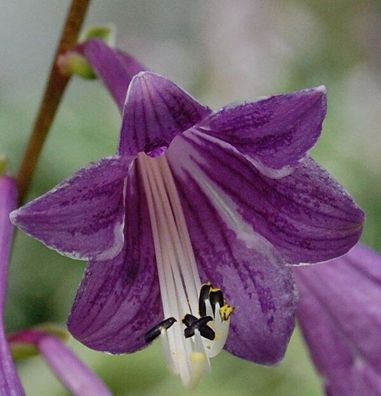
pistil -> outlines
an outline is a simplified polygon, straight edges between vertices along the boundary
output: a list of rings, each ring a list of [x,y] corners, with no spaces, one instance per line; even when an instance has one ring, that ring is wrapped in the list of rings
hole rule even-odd
[[[210,366],[209,358],[218,354],[222,349],[226,341],[229,325],[229,315],[224,317],[220,316],[220,310],[224,303],[221,290],[202,287],[190,238],[176,185],[165,155],[153,158],[141,152],[138,157],[138,166],[143,182],[150,216],[160,287],[163,310],[165,319],[146,334],[146,341],[150,342],[159,335],[163,345],[165,356],[169,369],[180,376],[185,387],[191,388],[197,385],[202,374],[208,371]],[[188,317],[188,323],[183,320]],[[202,304],[203,311],[199,312]]]

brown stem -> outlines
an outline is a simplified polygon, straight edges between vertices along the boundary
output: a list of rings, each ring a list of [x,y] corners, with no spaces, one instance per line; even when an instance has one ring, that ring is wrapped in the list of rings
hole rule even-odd
[[[79,33],[89,5],[90,0],[72,0],[61,36],[60,40],[58,44],[51,68],[49,77],[44,94],[31,134],[23,159],[17,179],[19,190],[19,197],[20,205],[24,200],[27,192],[43,146],[53,121],[70,76],[65,76],[60,73],[57,66],[57,59],[59,55],[72,48],[77,42]]]

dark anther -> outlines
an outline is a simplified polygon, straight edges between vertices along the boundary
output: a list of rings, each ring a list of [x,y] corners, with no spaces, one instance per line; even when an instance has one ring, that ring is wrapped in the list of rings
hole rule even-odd
[[[182,321],[186,327],[192,326],[198,319],[194,316],[190,314],[186,314],[183,319]]]
[[[161,322],[152,328],[146,333],[144,337],[145,341],[147,344],[151,342],[155,339],[160,335],[162,330],[168,330],[176,321],[177,320],[173,317],[168,317],[170,318],[165,319]]]
[[[214,330],[209,327],[209,326],[206,325],[200,328],[199,327],[200,334],[201,336],[210,340],[214,340],[215,338],[215,334]]]
[[[184,330],[184,334],[185,338],[191,338],[195,333],[195,329],[199,330],[200,334],[207,339],[214,340],[215,336],[215,332],[207,325],[208,322],[213,320],[213,318],[209,316],[205,316],[195,320],[195,316],[189,314],[184,317],[183,322],[187,327]]]
[[[224,305],[224,299],[222,291],[219,289],[212,289],[209,294],[209,298],[212,308],[214,315],[216,315],[215,311],[215,307],[218,302],[220,308],[221,307]]]
[[[206,316],[206,308],[205,301],[209,299],[210,290],[212,289],[212,285],[209,283],[207,284],[205,284],[201,287],[199,297],[199,313],[200,317],[202,317]]]

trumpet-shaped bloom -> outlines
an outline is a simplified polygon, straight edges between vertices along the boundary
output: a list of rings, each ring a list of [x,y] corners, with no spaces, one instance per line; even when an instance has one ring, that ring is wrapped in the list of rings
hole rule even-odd
[[[11,356],[8,344],[6,339],[3,316],[7,286],[9,256],[11,245],[13,231],[13,227],[9,220],[9,213],[17,207],[17,189],[16,182],[13,178],[4,175],[0,175],[0,394],[4,396],[16,396],[25,395]]]
[[[287,264],[323,261],[343,254],[357,242],[362,228],[363,214],[344,190],[308,156],[308,152],[318,139],[326,111],[326,92],[320,87],[227,107],[215,112],[204,106],[172,82],[154,73],[141,72],[132,78],[118,53],[97,41],[90,41],[80,48],[112,94],[123,112],[118,154],[84,168],[49,192],[12,213],[12,221],[29,234],[63,254],[90,261],[69,319],[69,329],[77,339],[94,349],[116,353],[133,352],[144,347],[153,334],[160,334],[170,369],[180,375],[185,385],[192,386],[209,366],[209,357],[215,356],[223,347],[239,357],[263,364],[274,364],[282,358],[294,326],[296,296],[292,274]],[[209,282],[225,296],[216,302],[213,292],[201,298],[201,284]],[[115,90],[130,83],[124,103]],[[110,72],[120,65],[120,77]]]
[[[345,255],[328,263],[312,266],[294,268],[295,279],[300,293],[300,298],[297,315],[313,360],[324,381],[327,394],[331,396],[357,396],[361,395],[374,396],[381,396],[381,346],[380,337],[381,315],[381,257],[374,252],[364,246],[358,245]]]

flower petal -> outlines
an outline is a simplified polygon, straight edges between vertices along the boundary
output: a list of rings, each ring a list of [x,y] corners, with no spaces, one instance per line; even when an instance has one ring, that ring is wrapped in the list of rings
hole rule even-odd
[[[47,193],[15,211],[11,215],[12,222],[28,234],[61,253],[79,259],[107,259],[116,256],[123,246],[123,234],[122,230],[124,219],[123,197],[124,183],[131,160],[127,157],[114,157],[104,159],[80,170],[70,178],[63,182]]]
[[[133,352],[145,346],[144,341],[144,335],[149,329],[162,320],[163,316],[160,300],[159,289],[159,283],[156,269],[155,256],[148,210],[142,184],[136,176],[135,162],[130,171],[127,184],[126,203],[125,246],[120,254],[112,260],[104,261],[93,261],[89,265],[79,290],[69,319],[68,326],[74,337],[89,347],[98,350],[114,353],[120,353]]]
[[[142,72],[133,78],[129,88],[124,109],[119,153],[133,155],[143,151],[154,156],[155,151],[163,147],[168,147],[174,137],[178,134],[183,132],[200,121],[210,113],[209,109],[199,103],[192,97],[172,82],[156,74],[148,72]]]
[[[9,346],[6,339],[3,316],[4,311],[8,277],[9,254],[10,254],[13,231],[13,227],[9,220],[9,213],[17,206],[17,190],[16,181],[10,177],[0,175],[0,395],[5,396],[20,396],[24,395],[23,389],[10,353]]]
[[[129,84],[134,75],[145,69],[145,67],[128,54],[116,49],[110,47],[102,41],[97,39],[93,39],[80,44],[77,49],[87,60],[97,75],[103,82],[117,104],[122,113]]]
[[[276,178],[290,174],[298,164],[300,160],[307,156],[308,151],[313,147],[321,133],[322,124],[326,114],[326,92],[324,87],[318,87],[287,94],[274,96],[251,103],[246,103],[236,106],[225,107],[202,122],[199,129],[208,134],[230,143],[258,168],[266,176]]]
[[[274,364],[282,358],[294,327],[294,316],[296,305],[296,297],[293,280],[289,269],[272,245],[264,238],[252,231],[251,227],[244,222],[236,212],[227,206],[224,197],[220,197],[217,191],[212,191],[187,168],[179,169],[172,160],[172,156],[181,155],[171,151],[169,159],[180,195],[202,281],[209,282],[222,289],[229,304],[236,308],[231,320],[230,331],[226,349],[239,357],[263,364]]]
[[[328,394],[334,396],[381,395],[381,345],[380,341],[381,309],[381,257],[363,246],[357,245],[347,255],[327,263],[306,267],[294,268],[294,272],[300,292],[300,301],[298,309],[298,317],[306,340],[317,368],[324,378]]]
[[[74,396],[111,396],[112,394],[103,382],[84,364],[77,357],[62,341],[55,337],[49,335],[45,335],[40,338],[37,345],[40,352],[57,377]]]
[[[233,210],[241,216],[245,222],[251,224],[252,230],[269,240],[281,253],[288,263],[313,262],[324,261],[345,253],[357,242],[362,230],[363,214],[350,197],[332,178],[313,161],[309,159],[300,164],[293,174],[281,179],[272,179],[263,175],[232,146],[216,138],[192,130],[176,138],[167,153],[173,169],[181,169],[185,181],[188,173],[205,185],[204,189],[211,197],[214,193],[229,205],[229,210]]]

